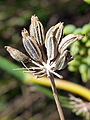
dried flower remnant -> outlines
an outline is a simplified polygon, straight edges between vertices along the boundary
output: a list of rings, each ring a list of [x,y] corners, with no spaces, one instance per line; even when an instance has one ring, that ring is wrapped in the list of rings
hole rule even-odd
[[[31,59],[27,56],[18,50],[9,46],[5,46],[5,47],[12,57],[14,59],[17,61],[26,63],[31,61]]]
[[[29,55],[29,57],[26,56],[19,51],[13,48],[9,49],[7,49],[11,47],[8,46],[7,48],[6,46],[7,50],[14,59],[23,63],[25,63],[24,58],[27,58],[31,60],[30,62],[31,62],[36,66],[34,67],[27,68],[28,67],[24,64],[22,65],[24,65],[26,69],[25,70],[24,72],[30,72],[37,76],[37,77],[41,77],[46,75],[50,78],[51,82],[52,89],[54,94],[54,96],[58,110],[61,120],[64,120],[63,114],[61,109],[60,106],[59,100],[57,95],[57,91],[55,87],[54,79],[53,78],[53,74],[60,78],[62,78],[62,76],[57,73],[56,74],[56,70],[61,70],[65,67],[68,62],[72,60],[72,56],[71,56],[69,51],[67,49],[68,46],[77,40],[79,40],[83,38],[83,36],[81,35],[74,34],[70,34],[64,37],[63,36],[63,22],[61,22],[51,27],[47,32],[45,37],[44,33],[44,29],[42,24],[39,20],[37,16],[36,17],[35,15],[31,17],[31,24],[29,29],[30,33],[28,33],[28,32],[25,28],[22,30],[22,34],[23,44],[26,51]],[[17,53],[17,58],[16,56]],[[46,52],[45,50],[46,48]],[[15,54],[14,52],[15,50]],[[19,55],[20,53],[20,57]]]
[[[67,49],[68,46],[72,43],[83,38],[83,36],[81,35],[74,34],[70,34],[64,37],[62,37],[63,35],[63,23],[61,22],[52,27],[47,31],[46,36],[45,38],[44,33],[44,29],[42,24],[39,20],[37,16],[33,16],[31,17],[30,34],[28,32],[25,28],[22,30],[22,34],[23,44],[27,53],[29,54],[29,57],[25,55],[19,51],[15,49],[8,46],[6,46],[7,50],[14,59],[18,61],[27,62],[24,59],[32,60],[30,62],[34,63],[37,67],[31,68],[33,71],[38,69],[42,71],[43,69],[44,73],[42,74],[46,73],[46,74],[50,72],[51,73],[52,73],[58,77],[62,78],[61,77],[61,76],[54,71],[63,69],[66,64],[64,63],[68,63],[72,58],[72,56],[70,56],[70,52]],[[47,60],[48,61],[44,61],[43,57],[43,53],[45,57],[46,55]],[[46,49],[47,55],[45,52],[45,51],[42,52],[42,47],[43,47],[43,51],[46,46]],[[42,45],[44,44],[45,42],[45,46]],[[69,56],[67,55],[68,53],[69,55]],[[41,74],[36,74],[39,75]]]
[[[76,115],[80,115],[84,117],[85,117],[86,120],[90,120],[90,102],[83,101],[83,100],[72,95],[70,95],[70,104],[74,106],[73,107],[72,109],[75,114],[76,112]]]
[[[27,56],[18,50],[9,46],[5,46],[6,49],[12,57],[14,59],[17,61],[21,62],[26,69],[29,70],[25,64],[23,63],[27,63],[31,61],[31,59]]]

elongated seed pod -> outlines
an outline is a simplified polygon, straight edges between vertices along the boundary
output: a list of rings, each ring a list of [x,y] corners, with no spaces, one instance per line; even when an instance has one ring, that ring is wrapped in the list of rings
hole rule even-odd
[[[47,31],[45,41],[46,42],[46,41],[50,36],[53,32],[54,28],[54,26],[53,26]],[[45,44],[46,44],[47,43],[45,43]]]
[[[42,46],[44,43],[44,29],[42,24],[39,20],[37,16],[32,16],[31,19],[30,32],[30,36],[33,36],[34,38],[37,42],[39,46]]]
[[[66,58],[68,51],[69,50],[65,50],[62,55],[59,56],[55,62],[55,68],[56,70],[60,70],[63,69],[63,68],[65,64]]]
[[[73,60],[73,55],[72,57],[69,51],[68,50],[66,57],[64,64],[62,68],[63,69],[66,67],[69,62]]]
[[[52,35],[51,34],[45,42],[45,46],[47,51],[47,56],[49,61],[54,59],[57,55],[57,48],[55,38],[53,34]]]
[[[59,45],[59,47],[58,51],[61,53],[63,53],[64,50],[71,44],[77,40],[79,40],[83,38],[83,35],[75,34],[70,34],[66,36],[61,40],[61,41]]]
[[[37,43],[33,37],[29,36],[28,31],[24,28],[22,31],[23,40],[23,44],[27,52],[33,60],[38,61],[42,60],[42,56],[41,52]]]
[[[50,60],[54,59],[57,55],[57,42],[55,36],[56,32],[58,28],[58,24],[56,27],[54,26],[51,27],[48,31],[46,35],[45,41],[45,45],[47,52],[48,60]]]
[[[57,44],[59,44],[62,38],[63,34],[63,22],[58,23],[55,27],[57,28],[58,27],[57,31],[55,36],[57,41]]]
[[[51,27],[48,31],[46,35],[45,44],[45,46],[47,50],[47,55],[49,60],[53,60],[57,55],[58,50],[57,52],[58,48],[57,48],[59,43],[61,40],[61,38],[63,30],[63,23],[59,22],[61,23],[56,24],[56,25]]]
[[[62,22],[59,23],[54,26],[53,26],[47,31],[46,36],[46,40],[47,40],[49,36],[53,33],[55,37],[55,39],[57,42],[58,45],[61,40],[63,33],[63,22],[61,23]]]
[[[27,56],[18,50],[9,46],[5,46],[6,49],[12,57],[14,59],[17,61],[26,63],[31,61],[31,59]]]

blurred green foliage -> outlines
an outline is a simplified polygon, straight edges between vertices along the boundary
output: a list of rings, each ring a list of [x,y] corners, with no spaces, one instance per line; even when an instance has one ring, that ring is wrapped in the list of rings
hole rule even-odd
[[[19,96],[20,98],[21,91],[18,85],[15,85],[16,82],[15,81],[15,80],[10,81],[12,80],[10,78],[7,83],[7,81],[4,81],[3,85],[1,82],[0,85],[0,91],[1,89],[0,94],[0,109],[1,115],[0,117],[1,120],[5,119],[3,118],[5,117],[1,117],[2,116],[3,116],[2,112],[1,111],[3,111],[6,109],[6,111],[7,111],[6,107],[8,106],[9,108],[8,103],[8,97],[9,99],[13,97],[15,98],[15,96]],[[26,74],[21,71],[16,71],[12,69],[15,69],[20,67],[18,66],[4,58],[0,56],[0,69],[1,69],[8,72],[9,73],[20,80],[21,80],[21,83],[18,81],[20,85],[20,87],[23,86],[23,85],[27,78]],[[48,88],[43,86],[33,84],[32,86],[38,89],[38,91],[42,91],[42,93],[43,93],[48,97],[51,99],[53,99],[52,91]],[[69,104],[69,99],[66,97],[60,95],[59,98],[60,96],[60,100],[64,107],[71,109],[72,109],[72,105]],[[12,111],[9,115],[7,114],[6,113],[5,120],[8,120],[8,118],[11,120],[13,119],[8,117],[13,114]],[[9,84],[9,83],[13,82],[15,83],[13,84],[11,84],[11,86]],[[10,110],[9,111],[13,110],[12,109],[11,105],[10,107]],[[8,89],[8,88],[10,89],[10,92]],[[18,108],[20,107],[18,104]],[[8,95],[8,90],[9,92],[9,94]],[[26,91],[25,94],[27,95]],[[5,86],[5,88],[2,87]],[[10,88],[9,87],[10,86],[11,87]],[[15,110],[14,112],[16,112]],[[12,92],[11,90],[12,89]],[[31,100],[31,97],[30,98]]]
[[[77,28],[72,24],[68,24],[70,25],[65,26],[64,30],[64,34],[68,34],[73,33],[73,31]]]
[[[16,65],[11,63],[10,61],[14,61],[13,60],[5,50],[4,47],[5,45],[9,45],[13,47],[17,48],[24,52],[22,45],[21,38],[21,33],[20,33],[24,26],[25,27],[26,27],[30,25],[30,19],[33,14],[36,14],[45,27],[45,32],[50,27],[61,21],[68,25],[66,26],[64,30],[65,34],[74,33],[86,34],[85,35],[85,36],[82,40],[77,42],[72,45],[71,45],[70,49],[71,53],[75,56],[75,58],[69,65],[69,70],[73,71],[74,73],[76,72],[80,72],[82,77],[82,80],[85,82],[90,79],[90,31],[90,24],[86,24],[90,19],[88,16],[90,16],[90,5],[86,3],[90,3],[90,0],[59,0],[6,0],[0,0],[0,56],[4,56],[4,58],[8,59],[8,61],[0,57],[0,120],[13,120],[15,117],[15,120],[29,119],[29,118],[33,120],[39,119],[39,120],[43,119],[50,120],[49,114],[51,116],[55,115],[52,111],[56,111],[53,109],[52,102],[48,99],[44,101],[41,102],[39,98],[39,103],[38,100],[34,101],[35,97],[34,100],[33,98],[34,104],[32,102],[32,106],[25,107],[24,105],[19,106],[27,100],[29,101],[26,105],[28,104],[33,96],[34,92],[37,92],[38,97],[44,96],[42,95],[40,96],[39,92],[37,90],[35,91],[30,93],[31,98],[27,95],[28,91],[24,91],[26,96],[22,97],[23,93],[22,86],[26,87],[23,83],[25,75],[20,71],[15,71],[11,70],[16,68],[21,65],[20,64],[16,62],[17,66]],[[42,86],[31,85],[31,87],[37,88],[51,98],[52,98],[52,94],[50,90],[51,89],[45,88]],[[61,102],[65,105],[63,106],[69,107],[68,101],[67,99],[62,97]],[[19,97],[20,104],[16,105],[15,104],[13,108],[12,109],[13,99],[15,103],[17,103]],[[67,79],[69,79],[70,78],[66,69],[65,74]],[[44,114],[42,118],[41,119],[37,116],[38,112],[40,116],[40,114]],[[76,76],[73,75],[71,79],[75,79],[75,82],[79,82],[76,80]],[[42,107],[39,110],[38,104],[41,104]],[[32,115],[30,114],[32,110],[33,106],[33,113]],[[22,106],[22,107],[21,111],[17,108],[21,107]],[[29,112],[29,116],[26,118],[28,112]],[[62,90],[59,94],[63,94]],[[52,109],[50,113],[48,109]],[[32,117],[36,116],[35,119]],[[74,26],[76,25],[80,27],[78,27]],[[82,29],[80,26],[82,26],[83,25]],[[15,81],[15,83],[11,82]],[[67,94],[64,93],[66,96]],[[78,74],[77,77],[79,77]],[[36,102],[37,104],[34,103]],[[10,112],[11,109],[11,114]],[[44,113],[47,112],[46,114]],[[70,116],[71,118],[71,113]]]
[[[77,28],[73,25],[66,25],[64,29],[64,33],[66,34],[70,33],[79,34],[83,34],[84,36],[84,38],[82,40],[78,41],[77,41],[71,45],[70,49],[72,56],[76,56],[75,57],[73,61],[69,63],[69,67],[68,67],[70,71],[77,72],[79,71],[81,75],[83,81],[86,82],[89,80],[90,80],[90,23],[87,23],[89,24],[85,24],[82,28]]]
[[[86,3],[90,4],[90,0],[84,0]]]

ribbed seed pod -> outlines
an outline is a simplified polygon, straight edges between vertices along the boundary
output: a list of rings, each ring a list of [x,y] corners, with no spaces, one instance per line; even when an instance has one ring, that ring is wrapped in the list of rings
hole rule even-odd
[[[61,22],[56,25],[55,26],[55,30],[57,28],[56,34],[55,37],[57,41],[57,44],[59,44],[62,38],[63,34],[63,22]]]
[[[46,42],[46,41],[50,36],[53,32],[54,28],[54,26],[53,26],[47,31],[45,41]],[[46,44],[47,43],[45,43],[45,44]]]
[[[63,33],[63,21],[61,24],[61,22],[57,24],[56,25],[51,27],[47,32],[46,37],[46,41],[50,35],[51,34],[53,33],[57,42],[58,45],[61,40]]]
[[[47,52],[48,60],[53,60],[57,55],[57,45],[59,42],[61,37],[62,31],[62,27],[61,29],[60,25],[63,26],[61,24],[63,23],[59,23],[56,25],[51,27],[48,31],[46,35],[45,44],[46,49],[47,47]],[[59,40],[58,41],[58,39],[59,39]]]
[[[61,62],[65,64],[61,65],[59,63],[59,69],[58,70],[64,69],[67,65],[67,63],[71,61],[72,59],[73,61],[73,57],[71,56],[69,51],[67,50],[66,50],[63,52],[65,56],[66,57],[61,60],[64,62]],[[60,69],[60,67],[61,67],[61,68]]]
[[[45,45],[47,52],[47,56],[49,61],[54,59],[57,55],[57,48],[55,38],[53,34],[51,34],[48,38],[47,40],[46,38]]]
[[[5,47],[12,57],[14,59],[17,61],[26,63],[29,62],[30,62],[30,58],[18,50],[9,46],[5,46]]]
[[[30,32],[30,36],[33,36],[34,38],[37,42],[39,46],[42,46],[44,43],[44,29],[42,24],[39,20],[37,16],[32,16],[31,19]]]
[[[59,70],[63,69],[65,64],[66,58],[68,51],[69,50],[65,50],[62,54],[63,55],[58,56],[60,57],[56,59],[58,60],[55,61],[55,67],[58,71]]]
[[[79,40],[83,38],[83,35],[75,34],[70,34],[66,36],[65,36],[61,41],[59,45],[58,51],[61,53],[63,53],[64,50],[71,44],[77,40]]]
[[[24,27],[24,30],[22,30],[23,42],[23,44],[27,52],[33,60],[37,61],[41,61],[42,59],[42,55],[38,45],[37,44],[37,43],[33,37],[29,36],[28,32]]]

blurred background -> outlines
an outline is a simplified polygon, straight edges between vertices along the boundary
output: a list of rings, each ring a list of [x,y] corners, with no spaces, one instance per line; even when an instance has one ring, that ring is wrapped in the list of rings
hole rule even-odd
[[[21,30],[25,27],[28,31],[30,23],[30,19],[33,14],[37,15],[44,26],[45,30],[45,32],[53,25],[61,21],[64,22],[65,27],[64,30],[64,34],[66,35],[71,33],[78,34],[83,34],[86,36],[80,41],[78,41],[72,44],[69,49],[72,55],[76,58],[71,62],[68,65],[65,70],[59,71],[57,72],[60,73],[64,76],[64,80],[78,84],[85,87],[88,91],[90,88],[90,0],[0,0],[0,120],[57,120],[59,119],[58,115],[50,87],[49,87],[42,85],[36,84],[29,81],[25,82],[27,76],[21,71],[15,71],[13,70],[14,68],[22,66],[21,64],[13,60],[4,48],[4,46],[8,45],[18,49],[24,53],[26,53],[23,47],[21,35]],[[66,120],[90,120],[90,118],[85,115],[79,114],[81,115],[75,115],[77,114],[72,112],[72,107],[70,107],[69,102],[69,96],[68,96],[71,92],[67,90],[58,90],[61,100]],[[88,98],[82,97],[80,97],[85,95],[82,95],[72,94],[75,95],[86,102],[90,104],[89,99],[90,101],[90,95],[88,95]],[[90,112],[89,110],[89,114],[90,116]]]

